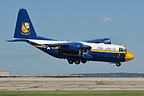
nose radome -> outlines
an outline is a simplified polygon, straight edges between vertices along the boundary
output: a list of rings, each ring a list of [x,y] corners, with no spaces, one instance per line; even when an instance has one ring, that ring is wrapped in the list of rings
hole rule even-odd
[[[134,55],[128,52],[127,53],[125,59],[125,61],[129,61],[134,59]]]

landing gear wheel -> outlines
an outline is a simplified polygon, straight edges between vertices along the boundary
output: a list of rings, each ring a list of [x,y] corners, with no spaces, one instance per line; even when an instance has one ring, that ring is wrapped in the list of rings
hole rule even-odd
[[[116,65],[117,67],[121,66],[121,63],[119,62],[120,63],[116,63]]]
[[[73,64],[75,62],[72,60],[68,60],[69,65],[70,64]]]
[[[76,60],[75,63],[75,64],[79,65],[77,64],[80,64],[80,60]]]
[[[82,63],[86,63],[86,60],[81,60]]]

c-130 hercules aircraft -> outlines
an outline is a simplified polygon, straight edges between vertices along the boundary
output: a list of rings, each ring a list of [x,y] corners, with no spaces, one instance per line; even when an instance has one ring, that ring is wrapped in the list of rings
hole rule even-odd
[[[67,59],[68,63],[71,64],[75,63],[76,64],[85,63],[88,61],[97,61],[108,62],[116,64],[116,66],[120,66],[122,61],[123,62],[129,61],[134,59],[134,58],[133,54],[129,53],[124,46],[116,45],[112,44],[110,38],[96,39],[92,40],[80,41],[60,41],[43,37],[38,36],[35,31],[31,21],[26,10],[27,9],[20,9],[18,14],[16,26],[14,35],[13,40],[7,40],[10,42],[16,42],[21,41],[26,42],[41,50],[54,57],[63,59]]]

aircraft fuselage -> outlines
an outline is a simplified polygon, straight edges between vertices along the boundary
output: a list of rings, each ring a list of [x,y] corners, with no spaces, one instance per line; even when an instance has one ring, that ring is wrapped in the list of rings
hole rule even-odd
[[[126,50],[125,47],[118,45],[109,44],[99,43],[91,43],[79,41],[60,41],[44,40],[28,40],[35,43],[29,43],[36,47],[50,55],[57,58],[68,59],[66,60],[71,61],[68,63],[74,63],[79,64],[80,62],[85,63],[88,61],[101,61],[105,62],[118,63],[128,61],[133,59],[134,58],[133,55]],[[85,50],[81,51],[84,53],[80,53],[80,50],[72,49],[75,51],[70,50],[69,52],[69,48],[67,51],[67,48],[63,48],[59,46],[52,46],[50,45],[56,44],[73,43],[73,44],[76,43],[77,45],[77,42],[87,46],[89,46],[91,47],[90,50]]]

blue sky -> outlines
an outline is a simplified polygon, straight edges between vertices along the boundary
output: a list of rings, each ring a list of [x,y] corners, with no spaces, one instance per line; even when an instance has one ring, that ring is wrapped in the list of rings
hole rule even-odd
[[[0,50],[0,71],[10,71],[14,75],[24,75],[57,74],[62,74],[85,73],[102,73],[121,72],[144,73],[144,62],[143,64],[144,56],[144,50],[143,52],[144,45],[143,41],[144,33],[144,0],[1,0],[0,7],[0,30],[1,28],[0,37],[0,41],[1,45]],[[28,12],[33,23],[35,29],[38,35],[50,38],[61,40],[86,40],[100,38],[110,37],[114,44],[124,45],[130,52],[134,54],[135,58],[133,61],[127,62],[122,63],[122,66],[118,68],[115,65],[104,62],[89,62],[85,64],[75,65],[68,65],[67,60],[54,58],[43,52],[26,43],[20,42],[22,43],[10,43],[5,41],[12,38],[14,33],[17,15],[19,8],[25,8]]]

